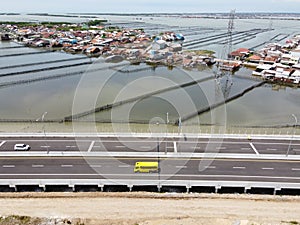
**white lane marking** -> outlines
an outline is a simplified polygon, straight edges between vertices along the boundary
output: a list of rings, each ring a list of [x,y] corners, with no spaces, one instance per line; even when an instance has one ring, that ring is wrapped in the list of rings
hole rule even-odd
[[[151,149],[153,147],[149,146],[141,146],[142,149]]]
[[[192,149],[201,149],[201,147],[189,147]]]
[[[0,148],[5,142],[6,144],[6,141],[2,141],[0,144]]]
[[[222,150],[226,149],[226,147],[217,147],[216,150]]]
[[[44,165],[32,165],[33,168],[40,168],[44,167]]]
[[[300,168],[292,168],[292,171],[300,171]]]
[[[42,148],[48,148],[52,146],[50,146],[46,145],[48,146],[39,146]]]
[[[91,167],[97,168],[101,168],[103,166],[101,165],[91,165]]]
[[[117,148],[125,148],[125,146],[123,145],[121,146],[114,146]]]
[[[215,166],[207,166],[204,168],[209,169],[215,169],[217,167]]]
[[[245,169],[245,167],[233,167],[233,169]]]
[[[259,153],[255,147],[253,143],[249,143],[253,150],[256,154],[257,155],[259,155]]]
[[[263,145],[285,145],[283,146],[288,145],[290,145],[289,142],[283,143],[277,142],[279,143],[267,142],[256,142],[256,144]],[[293,142],[293,146],[299,146],[300,144],[294,143]]]
[[[1,167],[6,168],[14,168],[16,166],[14,165],[4,165]]]
[[[176,168],[181,169],[187,168],[187,166],[176,166]]]
[[[102,146],[95,146],[97,145],[93,146],[93,148],[102,148]]]
[[[268,148],[265,150],[272,151],[277,151],[277,149],[269,148]]]
[[[68,167],[71,168],[69,167],[73,167],[73,165],[61,165],[61,167],[66,167],[64,168]]]
[[[173,149],[175,147],[171,146],[168,146],[165,148],[169,149]]]
[[[241,148],[241,150],[251,150],[251,148]]]
[[[120,165],[117,167],[122,168],[127,168],[131,166],[129,165]]]
[[[78,147],[73,145],[71,146],[66,146],[66,148],[74,148]]]
[[[189,174],[162,174],[159,176],[164,177],[171,177],[169,176],[176,177],[204,177],[225,178],[254,178],[275,179],[288,179],[300,181],[300,177],[296,176],[296,177],[276,176],[261,176],[241,175],[217,175]],[[7,177],[9,177],[13,175],[22,177],[33,176],[31,177],[50,176],[55,176],[59,177],[66,176],[72,177],[83,176],[92,176],[98,178],[99,178],[99,174],[83,173],[85,174],[76,174],[72,173],[64,174],[46,173],[24,174],[16,173],[12,173],[6,174],[8,173],[4,174],[0,174],[0,176]],[[127,177],[130,175],[126,174],[120,174],[102,173],[101,175],[121,177]],[[157,174],[147,174],[147,176],[152,177],[150,176],[157,177]],[[144,174],[140,174],[140,176],[144,176]]]
[[[210,143],[219,144],[246,144],[249,142],[247,141],[234,141],[236,142],[230,141],[210,141]],[[275,142],[277,143],[271,142],[258,142],[255,144],[264,145],[289,145],[289,142]],[[122,141],[122,142],[134,143],[156,143],[156,141],[142,140],[137,140],[133,141],[127,140]],[[17,139],[13,141],[16,142],[40,142],[43,140],[35,139]],[[57,139],[53,139],[51,140],[47,140],[47,142],[73,142],[75,141],[70,139],[64,140]],[[201,141],[186,141],[183,143],[180,144],[190,144],[188,143],[195,144],[199,144],[204,143],[202,144],[207,144],[207,141]],[[91,139],[89,139],[84,140],[76,140],[76,142],[88,142],[88,143],[93,140]],[[115,141],[109,140],[111,141],[105,141],[105,140],[101,142],[104,143],[119,143],[119,141]],[[300,143],[293,143],[293,147],[294,146],[300,147]]]
[[[173,145],[174,149],[174,153],[177,153],[177,144],[174,140]]]
[[[262,170],[274,170],[274,168],[262,168]]]
[[[95,143],[95,141],[92,141],[88,149],[88,152],[92,152],[91,151]]]

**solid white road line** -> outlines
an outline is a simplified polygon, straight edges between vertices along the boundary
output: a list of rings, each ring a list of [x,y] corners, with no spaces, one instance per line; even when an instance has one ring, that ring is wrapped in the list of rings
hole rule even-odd
[[[6,141],[2,141],[0,144],[0,148],[5,142],[6,144]]]
[[[274,170],[274,168],[262,168],[262,170]]]
[[[61,165],[61,167],[65,167],[63,168],[69,167],[69,168],[74,166],[72,165]]]
[[[14,165],[4,165],[1,167],[6,168],[14,168],[16,166]]]
[[[33,168],[40,168],[44,167],[44,165],[32,165]]]
[[[233,167],[233,169],[245,169],[245,167]]]
[[[174,148],[174,153],[177,153],[177,144],[174,140],[173,144]]]
[[[92,152],[91,151],[95,143],[95,141],[92,141],[88,149],[88,152]]]
[[[279,176],[262,176],[256,175],[258,176],[244,175],[215,175],[195,174],[160,174],[161,177],[171,177],[169,176],[176,177],[199,177],[197,178],[204,177],[225,178],[251,178],[278,179],[288,179],[300,181],[300,177],[298,176],[293,177]],[[48,173],[50,174],[44,173],[35,173],[27,174],[13,173],[5,174],[1,173],[0,176],[5,177],[17,176],[26,177],[31,176],[35,177],[48,176],[54,176],[58,177],[65,176],[73,177],[80,176],[92,176],[99,177],[100,175],[101,174],[93,174],[89,173],[79,174],[70,173],[66,174],[62,174]],[[133,175],[131,174],[120,174],[102,173],[101,175],[112,176],[125,177]],[[147,174],[147,176],[152,177],[150,176],[157,177],[157,174]],[[135,176],[145,176],[145,174],[135,174]]]
[[[256,154],[257,155],[259,155],[259,153],[255,147],[253,143],[249,143],[251,147],[254,151]]]

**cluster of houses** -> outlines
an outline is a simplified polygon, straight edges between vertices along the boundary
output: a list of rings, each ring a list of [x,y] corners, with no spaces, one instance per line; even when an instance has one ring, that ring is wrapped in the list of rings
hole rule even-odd
[[[239,49],[231,53],[230,56],[236,60],[239,60],[243,62],[247,65],[255,66],[257,68],[253,71],[252,75],[261,77],[264,79],[271,81],[283,83],[291,83],[299,85],[300,83],[300,35],[296,35],[291,39],[287,40],[285,44],[281,45],[277,43],[269,43],[263,48],[259,50],[254,52],[248,49],[244,48]]]
[[[295,36],[283,45],[275,43],[269,43],[263,48],[257,51],[252,51],[246,48],[241,48],[234,51],[229,54],[230,61],[219,60],[214,58],[211,54],[199,53],[201,51],[187,51],[183,50],[182,45],[185,39],[183,35],[172,32],[164,32],[156,36],[151,36],[145,33],[143,29],[122,29],[117,27],[91,26],[85,26],[78,24],[36,25],[21,26],[17,25],[3,24],[0,28],[9,34],[1,34],[2,40],[9,40],[12,35],[15,40],[21,43],[28,46],[63,50],[70,53],[83,53],[89,56],[99,56],[112,57],[116,56],[120,60],[127,60],[137,63],[142,62],[172,66],[177,65],[186,68],[196,68],[203,65],[210,65],[218,61],[218,65],[223,70],[228,70],[233,71],[239,68],[242,64],[256,67],[252,75],[260,76],[264,79],[277,82],[285,82],[300,85],[300,35]]]
[[[79,24],[70,24],[48,25],[22,26],[5,24],[1,27],[14,36],[14,39],[23,44],[32,47],[38,47],[49,48],[53,50],[63,50],[70,53],[83,53],[87,55],[96,57],[101,56],[120,56],[124,59],[135,62],[145,62],[168,65],[180,65],[193,68],[204,64],[211,64],[214,62],[212,57],[207,55],[201,55],[188,51],[183,51],[182,44],[185,38],[182,34],[171,32],[164,32],[156,36],[151,36],[145,33],[143,29],[123,29],[116,27],[93,26],[85,27]]]

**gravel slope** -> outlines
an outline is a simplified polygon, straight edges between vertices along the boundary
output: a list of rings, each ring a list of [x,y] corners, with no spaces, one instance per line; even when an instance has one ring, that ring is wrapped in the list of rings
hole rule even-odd
[[[39,222],[26,223],[35,225],[38,224],[64,224],[105,225],[109,224],[148,225],[161,225],[165,224],[182,225],[220,224],[225,225],[280,224],[300,224],[300,197],[276,196],[240,195],[193,194],[170,194],[148,193],[0,193],[0,215],[3,216],[15,215],[32,217],[32,220],[41,221]],[[0,225],[8,225],[5,221],[0,219]],[[54,222],[56,218],[60,222]]]

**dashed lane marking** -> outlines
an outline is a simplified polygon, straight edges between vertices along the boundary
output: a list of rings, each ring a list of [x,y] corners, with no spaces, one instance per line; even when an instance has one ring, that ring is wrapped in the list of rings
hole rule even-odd
[[[32,165],[33,168],[43,168],[45,166],[43,165]]]
[[[277,151],[277,149],[272,148],[268,148],[265,150],[272,151]]]
[[[16,166],[14,165],[4,165],[1,167],[6,168],[14,168]]]
[[[209,169],[215,169],[217,167],[215,166],[207,166],[204,168]]]
[[[117,167],[122,168],[127,168],[131,166],[129,165],[120,165]]]
[[[192,149],[199,149],[200,151],[201,147],[189,147]]]
[[[245,167],[233,167],[233,169],[245,169]]]
[[[101,165],[91,165],[91,167],[97,168],[101,168],[103,166]]]
[[[70,168],[74,166],[72,165],[61,165],[61,167],[68,168]]]
[[[274,168],[262,168],[262,170],[274,170]]]
[[[300,168],[292,168],[292,171],[300,171]]]
[[[181,169],[187,168],[187,166],[176,166],[176,168]]]

